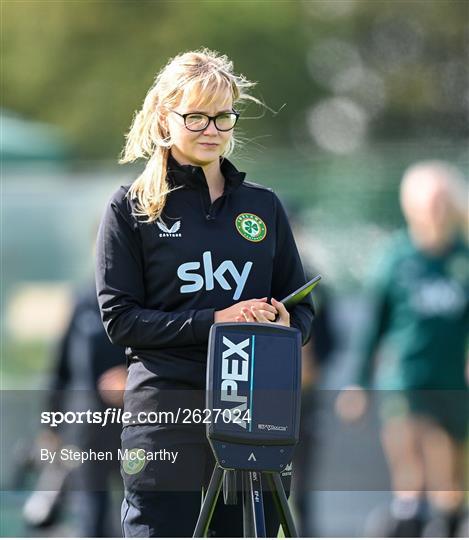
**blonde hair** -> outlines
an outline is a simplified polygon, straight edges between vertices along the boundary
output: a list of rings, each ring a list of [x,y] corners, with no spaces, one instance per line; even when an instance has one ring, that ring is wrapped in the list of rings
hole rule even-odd
[[[146,222],[153,222],[161,216],[168,194],[178,188],[171,189],[166,179],[168,158],[171,145],[170,136],[166,126],[166,117],[169,111],[190,97],[197,100],[197,104],[209,104],[223,93],[230,92],[234,105],[247,100],[263,105],[261,101],[248,94],[247,90],[257,84],[233,72],[233,64],[226,55],[205,48],[200,50],[185,52],[169,60],[167,64],[157,75],[144,100],[141,110],[136,112],[130,129],[126,136],[126,141],[119,163],[133,162],[141,157],[147,161],[144,171],[132,184],[128,193],[129,198],[136,199],[134,215],[147,218]],[[223,155],[228,156],[233,150],[235,141],[233,136]]]

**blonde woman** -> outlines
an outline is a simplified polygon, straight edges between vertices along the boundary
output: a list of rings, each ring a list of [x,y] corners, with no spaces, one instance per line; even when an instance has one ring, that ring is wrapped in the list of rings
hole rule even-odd
[[[232,63],[227,57],[206,49],[177,55],[158,74],[130,128],[121,160],[122,164],[142,158],[148,161],[142,174],[129,186],[121,186],[113,195],[104,214],[98,236],[96,259],[97,294],[105,327],[112,342],[127,346],[128,374],[124,409],[132,418],[124,427],[122,435],[122,472],[125,488],[122,516],[123,535],[155,537],[192,536],[200,509],[202,488],[207,485],[215,462],[205,436],[205,424],[191,411],[204,409],[207,343],[210,327],[216,322],[273,322],[278,314],[277,324],[299,328],[306,344],[313,316],[312,305],[306,300],[289,312],[278,300],[305,283],[304,272],[283,206],[272,190],[248,181],[227,158],[234,146],[234,129],[240,115],[239,108],[246,100],[258,101],[247,93],[254,84],[234,73]],[[221,496],[212,521],[212,536],[242,536],[242,512],[240,506],[224,506]],[[276,536],[278,525],[269,492],[265,495],[267,535]]]

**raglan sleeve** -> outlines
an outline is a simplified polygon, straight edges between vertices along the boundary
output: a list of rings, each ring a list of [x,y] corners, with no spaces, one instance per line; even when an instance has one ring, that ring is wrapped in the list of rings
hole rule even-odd
[[[305,275],[298,251],[285,210],[281,202],[273,192],[274,202],[276,237],[276,244],[273,264],[272,287],[272,295],[276,300],[281,301],[284,297],[304,285],[306,281]],[[310,339],[312,322],[314,317],[314,310],[312,301],[309,294],[305,299],[300,302],[290,310],[290,322],[291,326],[300,330],[302,335],[302,342],[304,346]]]
[[[97,296],[104,328],[113,344],[138,348],[154,348],[190,346],[207,343],[209,331],[214,321],[214,309],[189,310],[177,312],[169,312],[145,308],[145,297],[144,272],[142,247],[138,224],[131,212],[130,202],[125,196],[126,191],[122,188],[111,199],[107,206],[99,228],[96,245],[95,270]]]

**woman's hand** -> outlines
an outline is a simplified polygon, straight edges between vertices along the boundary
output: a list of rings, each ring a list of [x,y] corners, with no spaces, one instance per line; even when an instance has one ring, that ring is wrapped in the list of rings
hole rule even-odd
[[[255,305],[250,305],[241,309],[241,316],[236,319],[239,322],[249,322],[270,323],[274,322],[277,324],[289,327],[290,325],[290,314],[282,303],[272,298],[272,307],[269,303],[265,305],[275,308],[275,312],[265,310],[263,306]],[[279,319],[275,322],[276,315],[271,313],[279,313]]]
[[[223,310],[215,311],[214,323],[229,322],[247,322],[243,314],[244,311],[249,312],[253,307],[258,316],[263,317],[262,321],[252,321],[255,322],[271,322],[275,320],[278,312],[276,308],[266,302],[267,297],[264,298],[247,300],[235,304]]]

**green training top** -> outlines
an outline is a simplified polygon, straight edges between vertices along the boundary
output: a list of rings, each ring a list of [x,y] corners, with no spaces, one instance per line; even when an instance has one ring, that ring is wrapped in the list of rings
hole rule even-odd
[[[380,389],[398,390],[425,389],[466,389],[465,368],[469,322],[469,249],[461,239],[456,239],[443,255],[433,256],[423,252],[414,246],[407,231],[399,231],[383,254],[372,276],[368,290],[372,307],[371,321],[360,341],[360,363],[357,383],[365,387],[369,386],[374,369],[374,359],[379,345],[379,363],[375,385]]]

